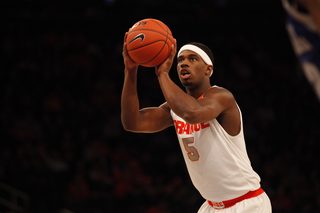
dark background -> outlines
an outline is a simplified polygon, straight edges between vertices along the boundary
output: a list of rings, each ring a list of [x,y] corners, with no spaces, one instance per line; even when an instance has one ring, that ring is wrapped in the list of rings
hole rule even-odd
[[[124,131],[120,119],[120,101],[123,79],[122,43],[125,32],[136,22],[145,18],[155,18],[167,23],[178,43],[178,48],[186,42],[196,41],[209,45],[215,56],[215,65],[212,83],[229,89],[234,95],[243,113],[244,128],[248,152],[252,165],[261,177],[262,187],[271,198],[274,213],[301,212],[320,212],[320,176],[319,172],[320,104],[305,78],[293,51],[285,29],[285,14],[279,0],[214,0],[210,1],[168,0],[137,0],[48,1],[32,0],[19,1],[3,0],[0,9],[2,18],[0,89],[1,94],[0,117],[1,132],[0,139],[0,181],[26,193],[29,198],[28,213],[68,213],[68,210],[77,213],[134,212],[153,213],[196,213],[204,201],[192,185],[185,166],[179,145],[172,127],[162,132],[153,134],[135,134]],[[142,107],[160,105],[164,100],[153,69],[140,67],[137,86]],[[171,74],[172,79],[180,86],[174,64]],[[10,199],[6,192],[1,192],[0,197]],[[0,212],[10,212],[4,205]]]

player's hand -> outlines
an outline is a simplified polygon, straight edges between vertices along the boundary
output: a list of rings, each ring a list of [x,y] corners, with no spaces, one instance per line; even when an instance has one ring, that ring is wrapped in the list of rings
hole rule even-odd
[[[127,48],[126,37],[127,39],[128,32],[126,32],[124,38],[123,47],[123,51],[122,53],[124,61],[125,66],[127,70],[137,70],[137,69],[139,65],[139,64],[132,60],[128,53]]]
[[[177,43],[176,39],[174,39],[174,43],[172,44],[171,51],[169,56],[163,63],[156,67],[155,68],[155,72],[158,77],[160,74],[164,72],[169,73],[171,68],[174,61],[174,58],[176,54],[177,50]]]

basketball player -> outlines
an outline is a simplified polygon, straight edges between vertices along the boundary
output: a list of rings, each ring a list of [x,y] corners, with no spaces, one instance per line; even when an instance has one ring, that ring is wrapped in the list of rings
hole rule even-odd
[[[162,64],[154,69],[166,101],[162,106],[139,109],[139,101],[137,91],[137,77],[138,65],[129,57],[126,46],[126,32],[123,48],[123,55],[125,67],[125,75],[121,103],[121,115],[123,126],[127,131],[145,133],[157,132],[174,125],[191,180],[200,193],[206,200],[197,213],[214,213],[241,212],[268,213],[272,212],[269,198],[260,186],[260,177],[252,168],[246,151],[241,112],[233,96],[228,90],[221,87],[210,85],[210,79],[213,69],[213,56],[211,50],[203,44],[197,43],[191,43],[183,46],[177,54],[177,70],[180,80],[186,91],[181,90],[169,77],[169,72],[171,68],[177,51],[176,42],[172,47],[171,55]]]

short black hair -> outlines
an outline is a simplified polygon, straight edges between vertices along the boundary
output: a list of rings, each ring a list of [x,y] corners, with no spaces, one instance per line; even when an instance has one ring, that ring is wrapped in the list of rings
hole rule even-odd
[[[207,46],[201,43],[197,42],[188,42],[190,43],[186,43],[188,44],[196,46],[201,49],[208,55],[212,62],[213,65],[214,62],[214,57],[212,52],[210,48]]]

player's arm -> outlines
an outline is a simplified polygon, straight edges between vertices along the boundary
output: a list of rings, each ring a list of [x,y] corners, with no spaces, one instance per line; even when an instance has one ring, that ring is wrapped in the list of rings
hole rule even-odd
[[[192,116],[195,120],[199,119],[203,120],[200,122],[203,122],[208,119],[210,120],[216,118],[226,131],[231,135],[236,135],[240,132],[241,126],[241,122],[240,113],[234,97],[231,92],[223,88],[219,87],[215,87],[206,92],[203,98],[198,100],[199,105],[200,105],[198,109],[192,112]]]
[[[154,107],[144,108],[140,110],[139,111],[139,115],[138,113],[137,119],[132,119],[132,117],[125,117],[125,110],[122,110],[122,121],[124,128],[128,131],[144,133],[151,133],[160,131],[168,127],[173,125],[173,121],[170,114],[170,109],[167,103],[165,103],[158,107]]]
[[[214,119],[218,118],[219,116],[228,114],[233,109],[237,109],[233,95],[227,90],[223,88],[218,87],[214,87],[207,91],[204,97],[200,99],[195,101],[194,103],[190,104],[189,103],[190,107],[186,108],[185,113],[184,111],[184,116],[193,123],[200,123],[208,121]]]
[[[223,121],[227,121],[227,119],[231,121],[237,117],[238,110],[233,95],[227,90],[223,88],[213,88],[207,91],[204,97],[198,100],[191,96],[183,92],[180,88],[173,84],[170,79],[165,76],[161,77],[167,79],[161,80],[163,87],[164,95],[171,109],[178,115],[190,124],[195,124],[209,121],[215,119],[219,117],[224,117]]]
[[[121,117],[122,123],[124,127],[127,131],[138,132],[156,132],[162,130],[167,127],[173,124],[173,122],[170,113],[170,109],[167,103],[164,104],[159,107],[154,107],[150,108],[140,109],[139,101],[137,91],[137,73],[139,65],[130,58],[127,52],[126,44],[125,39],[126,41],[127,32],[124,40],[123,51],[123,55],[125,67],[125,71],[124,72],[125,76],[122,93],[121,102]]]
[[[125,69],[125,78],[123,86],[122,94],[121,99],[121,119],[123,126],[125,130],[133,132],[148,133],[157,132],[162,130],[173,124],[173,122],[170,113],[170,109],[167,103],[165,103],[158,107],[152,107],[148,108],[140,109],[139,101],[137,91],[137,78],[136,71],[134,70]]]

